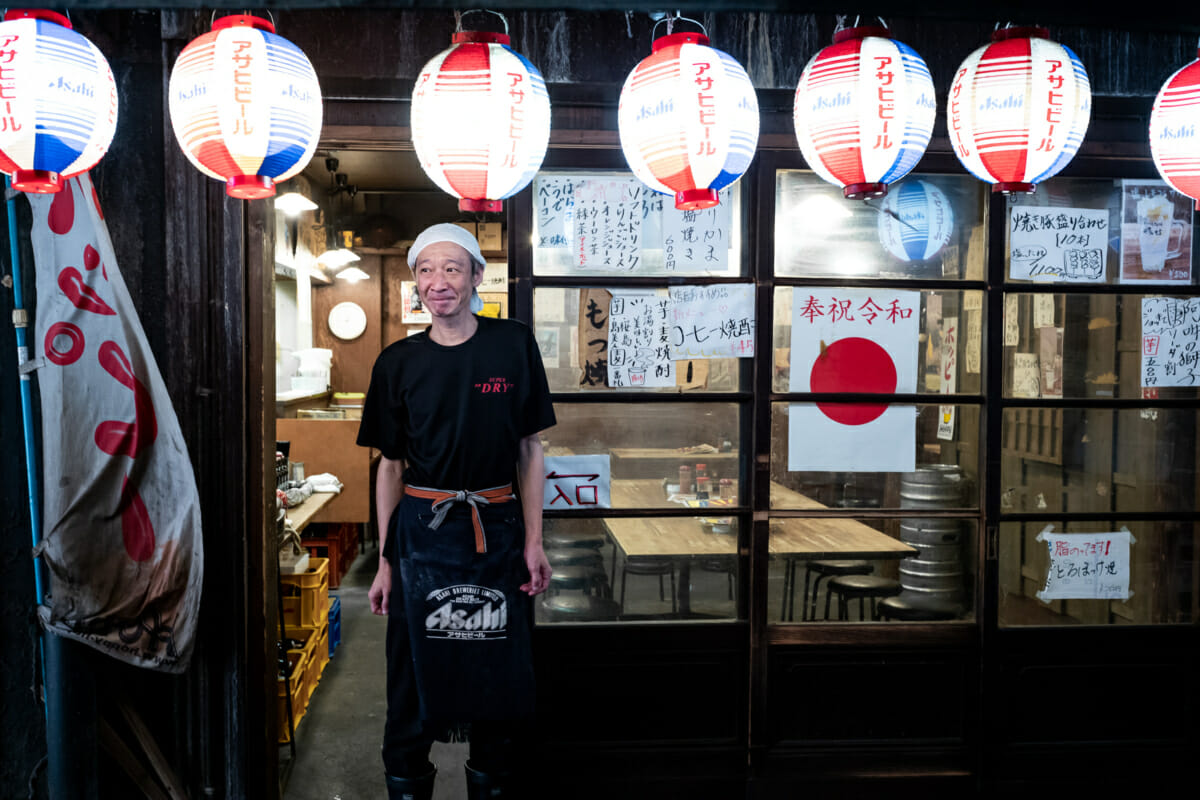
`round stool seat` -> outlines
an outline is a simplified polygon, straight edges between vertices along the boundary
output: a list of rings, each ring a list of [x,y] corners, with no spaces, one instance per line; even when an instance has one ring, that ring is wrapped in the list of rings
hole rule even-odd
[[[871,599],[872,619],[876,614],[876,598],[897,596],[902,592],[902,586],[898,581],[874,575],[845,575],[832,578],[829,582],[826,606],[826,616],[828,620],[829,598],[836,594],[838,598],[838,619],[849,620],[848,606],[850,601],[856,598],[859,600],[859,619],[867,620],[865,605],[867,599]]]
[[[599,567],[603,565],[603,557],[598,551],[587,548],[569,548],[560,550],[547,550],[546,555],[549,563],[556,571],[559,567],[574,566],[594,566]]]
[[[910,621],[928,621],[951,620],[955,619],[960,615],[957,607],[938,602],[902,596],[884,598],[878,605],[878,612],[882,618],[891,620]]]
[[[618,616],[620,609],[617,603],[610,599],[591,595],[572,594],[568,595],[549,595],[544,597],[540,603],[551,621],[563,622],[614,619]]]
[[[860,560],[814,560],[807,563],[807,568],[811,571],[830,576],[863,575],[871,574],[873,567],[869,562]]]
[[[606,537],[603,533],[597,532],[564,530],[559,532],[558,530],[544,534],[544,547],[557,549],[568,548],[578,548],[601,549],[606,543]]]
[[[603,587],[605,579],[604,571],[594,566],[580,565],[572,565],[554,568],[550,581],[552,587],[556,589],[564,589],[589,591],[593,588]]]
[[[828,585],[830,592],[836,592],[845,596],[849,599],[865,597],[888,597],[899,595],[902,590],[902,586],[898,581],[874,575],[863,575],[853,574],[836,577],[830,580]]]

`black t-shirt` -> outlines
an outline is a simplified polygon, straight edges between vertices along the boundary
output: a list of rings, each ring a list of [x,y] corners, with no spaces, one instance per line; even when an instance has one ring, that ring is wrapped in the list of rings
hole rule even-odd
[[[451,490],[479,490],[516,482],[519,439],[554,425],[556,420],[536,339],[526,324],[477,316],[478,329],[468,341],[454,346],[437,345],[426,331],[395,342],[383,350],[374,366],[357,439],[358,445],[376,447],[389,459],[405,461],[405,484]]]

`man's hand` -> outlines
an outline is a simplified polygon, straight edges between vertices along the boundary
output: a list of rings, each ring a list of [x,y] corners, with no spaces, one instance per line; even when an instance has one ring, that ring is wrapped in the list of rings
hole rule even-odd
[[[391,564],[386,560],[381,558],[377,573],[368,592],[369,605],[373,614],[386,616],[389,612],[389,601],[392,583]]]
[[[527,547],[524,554],[526,563],[530,576],[530,581],[522,585],[520,589],[530,595],[534,596],[543,592],[548,588],[552,570],[541,544],[535,546]]]

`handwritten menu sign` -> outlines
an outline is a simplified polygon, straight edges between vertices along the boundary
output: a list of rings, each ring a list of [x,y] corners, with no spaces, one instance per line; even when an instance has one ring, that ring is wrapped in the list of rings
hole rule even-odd
[[[611,508],[610,491],[611,486],[610,455],[546,456],[544,460],[545,479],[544,486],[543,509],[566,509]]]
[[[1142,303],[1142,387],[1200,386],[1200,298],[1144,297]]]
[[[959,335],[958,317],[945,317],[942,324],[942,347],[940,355],[940,392],[944,394],[952,394],[956,392],[957,384],[957,355]],[[952,441],[954,437],[956,410],[954,405],[939,405],[937,438],[941,440]]]
[[[612,296],[608,291],[601,289],[585,289],[580,291],[578,323],[577,355],[581,363],[580,386],[587,388],[605,388],[608,384],[608,350],[609,312]]]
[[[727,190],[719,192],[720,201],[718,205],[709,209],[688,211],[675,209],[672,202],[662,203],[662,240],[664,267],[667,271],[689,272],[724,271],[728,268],[728,257],[732,227],[732,204]]]
[[[1136,541],[1128,529],[1104,533],[1054,533],[1050,525],[1037,536],[1037,540],[1046,542],[1050,554],[1045,587],[1036,596],[1043,601],[1062,599],[1112,599],[1127,600],[1131,595],[1129,588],[1130,558],[1130,544]]]
[[[1039,374],[1038,355],[1033,353],[1014,353],[1013,358],[1012,385],[1012,396],[1019,398],[1036,398],[1041,396],[1041,387]]]
[[[1036,280],[1087,283],[1101,283],[1105,281],[1109,231],[1109,211],[1104,210],[1016,205],[1010,210],[1010,278],[1014,280]]]
[[[750,357],[754,356],[754,339],[755,313],[753,284],[727,284],[707,286],[672,286],[669,291],[670,357],[674,359]]]
[[[570,243],[573,263],[577,268],[621,271],[634,271],[641,261],[642,241],[642,195],[645,190],[635,179],[614,179],[607,180],[592,180],[575,187],[574,193],[575,231]]]
[[[608,323],[608,385],[615,388],[675,386],[674,363],[670,355],[668,313],[669,297],[651,290],[639,291],[613,292]]]

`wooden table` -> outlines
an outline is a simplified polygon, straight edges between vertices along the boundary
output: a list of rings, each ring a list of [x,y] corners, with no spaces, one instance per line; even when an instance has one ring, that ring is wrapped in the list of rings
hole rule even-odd
[[[286,515],[294,530],[299,534],[304,530],[317,512],[336,497],[336,493],[321,492],[312,494],[299,505],[287,509]]]
[[[628,556],[656,556],[676,559],[680,574],[677,590],[677,602],[681,616],[690,613],[690,561],[697,557],[729,556],[737,554],[737,536],[733,533],[707,533],[697,518],[724,516],[722,507],[696,508],[697,517],[639,518],[606,518],[604,522],[617,545]],[[916,549],[856,520],[844,518],[787,518],[770,520],[769,552],[773,555],[805,560],[831,558],[878,559],[902,558],[915,555]],[[613,480],[611,486],[612,505],[617,508],[651,508],[675,505],[667,502],[659,480]],[[787,500],[790,507],[822,509],[826,506],[772,482],[772,500]]]

